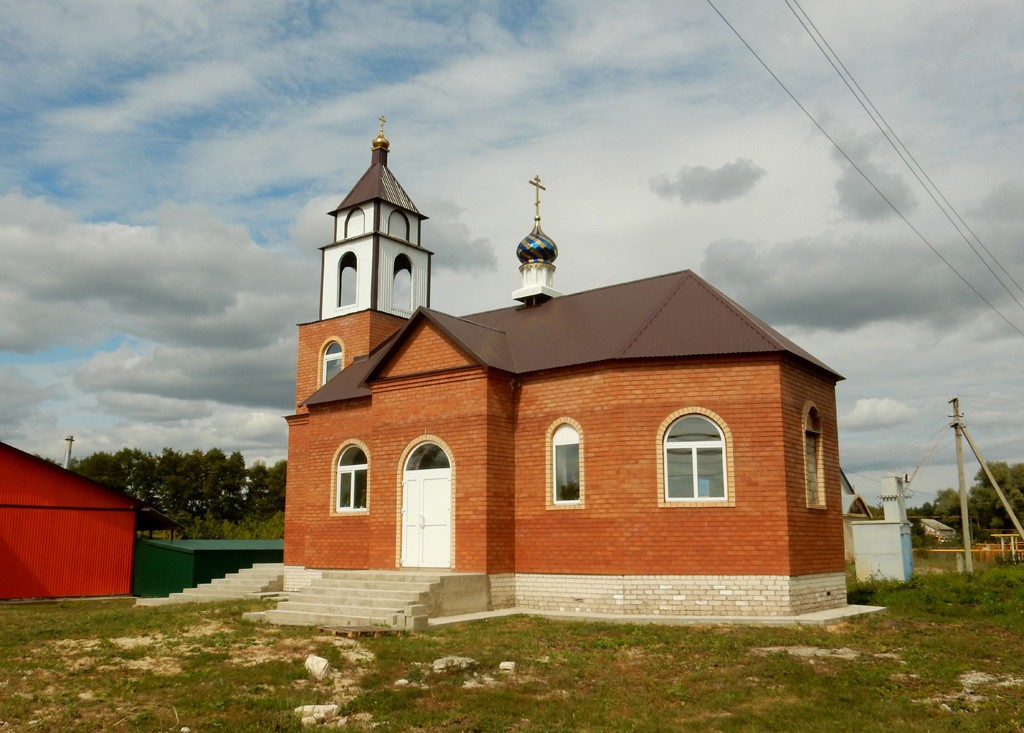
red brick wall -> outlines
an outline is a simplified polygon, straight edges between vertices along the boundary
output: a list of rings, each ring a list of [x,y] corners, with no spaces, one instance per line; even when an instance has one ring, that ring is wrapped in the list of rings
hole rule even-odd
[[[403,337],[407,340],[390,359],[379,375],[384,378],[411,374],[419,374],[469,365],[471,361],[469,357],[438,332],[437,328],[432,323],[423,321]]]
[[[800,548],[790,551],[795,496],[804,497],[802,475],[787,471],[794,445],[802,449],[802,421],[788,409],[780,409],[783,367],[773,358],[743,358],[673,364],[629,364],[521,378],[516,436],[516,571],[538,573],[666,574],[782,574],[842,570],[842,564],[803,559]],[[683,406],[711,409],[727,424],[732,435],[735,507],[659,507],[658,463],[661,459],[656,433],[665,418]],[[583,431],[585,509],[570,511],[546,509],[545,432],[558,417],[570,417],[579,422]],[[820,534],[810,552],[842,553],[842,533]]]
[[[427,323],[404,346],[383,378],[372,383],[373,397],[340,405],[312,408],[308,415],[291,418],[285,563],[313,567],[394,568],[398,563],[402,459],[411,444],[426,435],[437,436],[451,451],[454,474],[454,568],[463,571],[542,573],[651,574],[799,574],[843,571],[834,393],[831,380],[794,363],[771,356],[683,362],[628,362],[512,378],[507,374],[474,366]],[[730,430],[735,506],[660,506],[658,429],[668,416],[683,407],[701,407],[718,415]],[[585,508],[568,511],[547,509],[546,435],[552,423],[563,416],[579,422],[583,432]],[[342,516],[332,511],[332,477],[339,448],[352,437],[369,446],[369,512]],[[803,406],[811,399],[821,414],[827,509],[807,509],[803,469]]]
[[[845,565],[843,544],[835,539],[842,537],[842,514],[837,421],[834,384],[829,380],[823,380],[818,372],[794,362],[788,362],[782,370],[782,402],[786,423],[785,468],[790,489],[786,501],[790,531],[790,561],[794,574],[806,574],[843,571]],[[809,403],[818,409],[821,424],[822,472],[824,476],[825,508],[809,508],[806,499],[804,436],[804,411]]]
[[[338,339],[343,345],[343,365],[347,367],[355,357],[366,355],[403,325],[407,319],[371,310],[367,310],[347,315],[300,325],[298,342],[296,407],[321,386],[321,363],[324,346],[329,339]]]

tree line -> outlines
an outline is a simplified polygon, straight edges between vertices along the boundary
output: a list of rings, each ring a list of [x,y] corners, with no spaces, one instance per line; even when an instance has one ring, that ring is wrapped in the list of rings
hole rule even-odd
[[[185,453],[166,447],[158,455],[129,447],[114,453],[100,452],[72,461],[69,468],[79,474],[144,501],[183,526],[185,536],[194,539],[221,538],[230,539],[283,537],[283,517],[287,462],[283,459],[270,466],[258,461],[247,467],[240,451],[229,454],[216,448],[205,451],[196,450]]]
[[[968,493],[968,509],[974,526],[985,532],[1014,531],[1013,524],[984,471],[979,470]],[[1018,518],[1024,522],[1024,463],[989,462],[988,466]],[[946,523],[960,531],[960,500],[958,490],[951,488],[939,490],[933,503],[927,502],[912,511],[915,515],[937,517],[952,520]]]

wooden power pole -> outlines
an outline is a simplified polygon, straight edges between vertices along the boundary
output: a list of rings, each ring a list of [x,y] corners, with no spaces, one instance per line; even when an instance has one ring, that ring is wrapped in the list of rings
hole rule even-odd
[[[973,572],[973,560],[971,534],[968,509],[968,501],[964,469],[962,443],[963,427],[960,413],[958,396],[950,400],[953,406],[953,421],[951,425],[955,431],[955,444],[959,483],[959,493],[961,509],[962,531],[964,547],[964,570],[969,573]]]

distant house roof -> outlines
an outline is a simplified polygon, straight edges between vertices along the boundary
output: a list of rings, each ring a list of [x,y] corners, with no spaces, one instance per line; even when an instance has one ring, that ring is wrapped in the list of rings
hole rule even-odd
[[[957,533],[955,529],[937,520],[929,518],[920,518],[918,519],[926,530],[930,530],[934,533],[942,535],[947,535],[951,536]]]
[[[4,443],[0,443],[0,505],[41,507],[46,506],[59,506],[62,499],[61,486],[72,482],[86,486],[116,500],[128,510],[136,511],[136,530],[158,530],[181,529],[181,525],[158,511],[147,503],[120,491],[70,471],[60,466]],[[33,470],[48,476],[48,480],[42,483],[47,489],[44,493],[33,487],[41,483],[26,481],[24,488],[18,478],[19,466],[34,466]],[[11,460],[4,458],[3,453],[9,454]]]
[[[367,385],[390,355],[425,321],[432,323],[480,365],[520,374],[622,359],[705,357],[750,354],[787,354],[822,371],[837,381],[843,377],[706,282],[691,271],[687,270],[555,298],[539,305],[511,307],[457,318],[428,308],[419,308],[407,323],[364,360],[354,362],[305,401],[306,406],[370,396]]]

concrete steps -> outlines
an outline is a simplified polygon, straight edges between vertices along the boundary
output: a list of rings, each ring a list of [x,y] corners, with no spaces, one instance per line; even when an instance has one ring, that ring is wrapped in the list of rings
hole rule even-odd
[[[412,630],[425,630],[429,616],[487,610],[489,605],[489,584],[487,575],[425,572],[391,571],[347,571],[325,570],[322,578],[313,580],[309,586],[289,593],[289,599],[278,604],[276,609],[263,612],[262,619],[267,622],[285,625],[326,625],[335,626],[368,625],[396,627]]]
[[[136,606],[149,606],[199,602],[208,602],[259,597],[279,593],[283,590],[283,563],[259,563],[249,568],[243,569],[219,579],[174,593],[165,598],[136,598]]]

